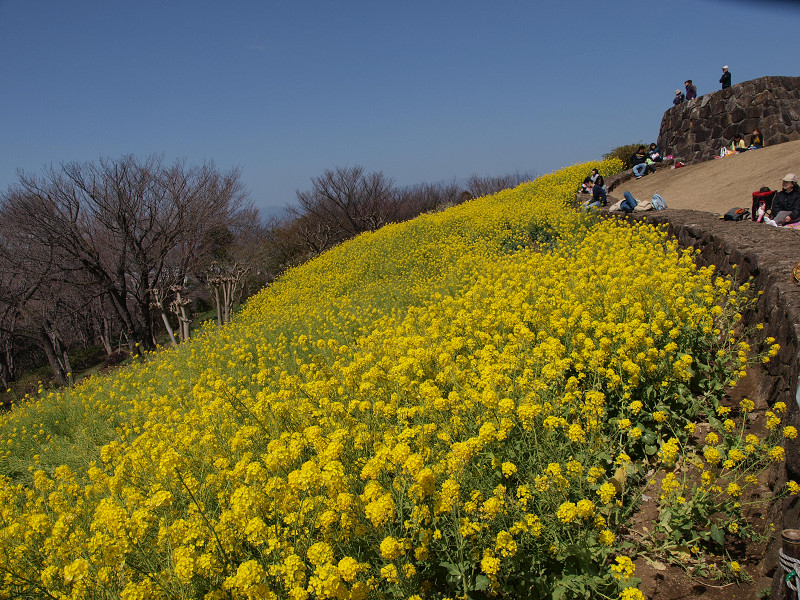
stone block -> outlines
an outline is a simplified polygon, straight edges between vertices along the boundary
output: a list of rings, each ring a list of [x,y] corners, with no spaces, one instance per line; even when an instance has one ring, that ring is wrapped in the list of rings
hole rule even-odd
[[[769,76],[740,83],[726,90],[715,91],[666,110],[662,119],[657,143],[667,152],[671,153],[687,162],[693,162],[712,159],[722,144],[729,144],[735,134],[750,134],[756,126],[764,133],[766,143],[771,144],[789,140],[788,136],[794,132],[800,133],[800,77],[785,77]]]
[[[748,118],[741,123],[741,125],[743,130],[747,132],[752,132],[754,129],[759,128],[759,118]]]
[[[731,112],[730,115],[733,123],[739,123],[745,119],[746,115],[746,111],[740,106],[736,106]]]

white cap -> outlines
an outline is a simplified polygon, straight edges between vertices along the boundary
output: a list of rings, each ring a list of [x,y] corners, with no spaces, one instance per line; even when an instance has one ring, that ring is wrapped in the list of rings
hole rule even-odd
[[[726,70],[729,68],[728,65],[724,65],[722,68]]]

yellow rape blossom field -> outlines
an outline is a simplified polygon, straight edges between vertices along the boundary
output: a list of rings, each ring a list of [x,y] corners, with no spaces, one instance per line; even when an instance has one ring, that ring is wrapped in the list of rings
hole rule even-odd
[[[772,407],[760,436],[749,431],[753,402],[724,406],[722,396],[756,362],[769,360],[778,346],[750,348],[739,320],[754,300],[747,283],[716,276],[657,228],[575,212],[567,206],[584,175],[595,166],[606,176],[622,168],[617,160],[572,166],[507,191],[360,236],[287,273],[252,299],[230,327],[210,329],[178,349],[165,349],[111,375],[93,377],[75,388],[30,399],[0,419],[0,598],[149,599],[172,598],[402,599],[485,598],[640,598],[633,559],[646,551],[719,557],[710,563],[720,577],[741,578],[747,574],[725,549],[728,539],[757,539],[765,524],[748,522],[746,510],[763,469],[784,458],[780,440],[798,433],[781,425],[782,406]],[[648,538],[631,535],[628,525],[645,492],[658,498],[660,516]]]

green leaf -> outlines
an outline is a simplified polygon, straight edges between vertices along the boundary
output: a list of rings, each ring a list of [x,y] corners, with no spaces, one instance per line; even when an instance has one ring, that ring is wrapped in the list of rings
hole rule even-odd
[[[441,562],[439,566],[446,568],[449,573],[454,576],[460,577],[461,573],[456,566],[451,563],[447,562]]]
[[[478,575],[475,580],[475,583],[473,589],[476,590],[484,590],[488,588],[490,581],[486,576],[482,575]]]
[[[717,525],[712,524],[710,530],[711,536],[714,541],[721,546],[725,546],[725,535],[723,530],[716,526]]]

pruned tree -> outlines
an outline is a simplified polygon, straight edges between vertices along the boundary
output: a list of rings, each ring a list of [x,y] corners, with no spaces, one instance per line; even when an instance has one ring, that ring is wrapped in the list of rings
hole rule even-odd
[[[209,270],[206,281],[213,291],[212,296],[216,310],[218,326],[230,323],[232,307],[239,297],[237,292],[240,292],[249,267],[235,263],[224,265],[215,262]]]

